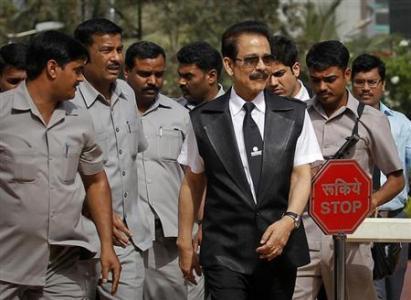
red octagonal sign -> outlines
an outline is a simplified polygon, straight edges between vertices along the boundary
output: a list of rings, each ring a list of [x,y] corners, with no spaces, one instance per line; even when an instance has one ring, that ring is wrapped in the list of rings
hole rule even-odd
[[[352,233],[367,216],[369,212],[370,208],[372,184],[371,179],[355,160],[339,160],[329,160],[320,170],[314,178],[310,202],[309,211],[310,215],[325,234],[330,234],[343,233],[347,234]]]

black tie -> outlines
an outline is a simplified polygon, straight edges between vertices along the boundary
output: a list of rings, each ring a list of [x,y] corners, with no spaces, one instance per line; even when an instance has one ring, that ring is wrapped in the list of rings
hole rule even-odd
[[[263,147],[263,143],[259,129],[256,123],[252,118],[251,113],[255,106],[253,103],[244,103],[243,107],[246,113],[244,118],[243,125],[243,132],[245,148],[247,156],[249,167],[250,172],[254,186],[255,193],[257,193],[261,171],[262,161]]]

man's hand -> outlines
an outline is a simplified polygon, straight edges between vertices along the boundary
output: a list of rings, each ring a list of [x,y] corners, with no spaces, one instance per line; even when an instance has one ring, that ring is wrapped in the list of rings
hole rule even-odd
[[[121,269],[121,266],[117,256],[112,247],[107,247],[107,249],[102,248],[100,261],[101,265],[101,283],[106,283],[108,280],[108,275],[110,271],[112,274],[112,285],[111,294],[115,294],[117,290],[119,282]]]
[[[120,246],[124,248],[129,244],[132,234],[125,224],[120,216],[113,212],[113,244],[117,246]]]
[[[193,283],[193,284],[197,284],[193,270],[195,270],[196,274],[201,277],[201,268],[199,263],[197,254],[194,250],[192,245],[185,247],[181,246],[177,243],[178,244],[179,256],[179,265],[181,270],[183,274],[184,279],[189,281]]]
[[[264,233],[260,241],[261,244],[262,245],[255,250],[261,255],[259,257],[262,259],[266,259],[270,261],[281,254],[289,238],[291,232],[294,228],[294,222],[291,218],[287,217],[282,217],[279,221],[275,222],[268,227]]]

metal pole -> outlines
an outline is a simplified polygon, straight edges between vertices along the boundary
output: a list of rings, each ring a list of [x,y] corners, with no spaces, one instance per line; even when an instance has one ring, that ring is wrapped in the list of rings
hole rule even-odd
[[[346,273],[345,266],[345,251],[346,235],[341,233],[337,234],[338,235],[333,235],[334,245],[334,300],[345,300]]]

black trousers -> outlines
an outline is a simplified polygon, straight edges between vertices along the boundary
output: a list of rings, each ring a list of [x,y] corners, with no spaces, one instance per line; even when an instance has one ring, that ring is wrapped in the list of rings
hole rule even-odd
[[[223,266],[214,266],[204,268],[205,282],[206,288],[212,300],[291,300],[294,291],[296,276],[296,268],[285,264],[280,260],[275,260],[269,263],[262,260],[253,273],[254,274],[244,274],[233,271]]]

